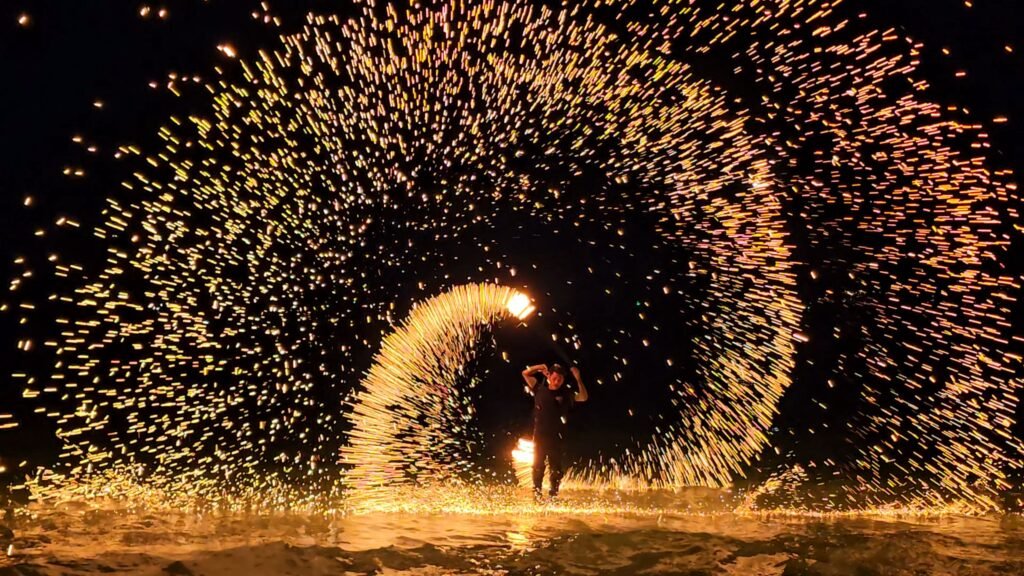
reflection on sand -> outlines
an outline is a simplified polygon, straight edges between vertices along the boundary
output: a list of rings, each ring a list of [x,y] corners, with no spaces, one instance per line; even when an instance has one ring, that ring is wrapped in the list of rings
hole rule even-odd
[[[670,509],[670,495],[605,495],[605,502],[617,502],[619,507],[599,506],[587,511],[585,504],[600,501],[592,494],[568,493],[562,502],[534,504],[524,490],[516,508],[511,501],[489,512],[378,512],[329,516],[301,514],[254,515],[132,511],[79,504],[32,508],[11,523],[15,534],[11,555],[3,561],[12,574],[82,574],[112,572],[127,574],[320,574],[359,573],[418,574],[672,573],[731,574],[1024,574],[1024,520],[1018,517],[816,517],[739,515],[723,510]]]

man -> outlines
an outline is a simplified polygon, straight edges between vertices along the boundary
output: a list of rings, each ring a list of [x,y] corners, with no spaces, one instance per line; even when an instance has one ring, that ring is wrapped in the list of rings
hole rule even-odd
[[[579,369],[573,366],[570,370],[580,390],[574,394],[565,386],[566,372],[565,368],[557,363],[549,367],[545,365],[529,366],[522,374],[527,385],[534,398],[534,446],[533,479],[535,495],[541,496],[546,460],[551,469],[549,494],[553,497],[557,496],[563,471],[562,460],[562,448],[567,428],[567,414],[575,403],[585,402],[588,398],[588,393],[581,379]],[[545,385],[539,385],[537,374],[544,375]]]

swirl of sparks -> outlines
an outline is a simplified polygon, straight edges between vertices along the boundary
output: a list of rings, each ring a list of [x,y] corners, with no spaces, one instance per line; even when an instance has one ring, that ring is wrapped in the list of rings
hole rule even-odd
[[[472,457],[472,445],[456,440],[453,431],[464,427],[472,418],[472,407],[465,390],[457,385],[463,370],[477,351],[484,329],[503,319],[524,317],[530,313],[529,301],[521,302],[525,295],[508,288],[488,284],[459,286],[418,306],[406,321],[384,340],[374,363],[353,402],[350,418],[354,426],[348,434],[349,442],[342,450],[343,460],[351,465],[346,474],[346,484],[351,490],[350,498],[365,507],[390,498],[390,490],[403,484],[457,480]]]
[[[443,245],[476,245],[498,219],[511,214],[613,233],[633,220],[651,224],[655,252],[685,247],[689,259],[651,281],[667,295],[700,280],[703,296],[678,303],[700,326],[692,337],[693,382],[670,382],[676,416],[628,455],[581,464],[573,480],[594,484],[624,479],[648,486],[727,486],[755,469],[773,446],[772,427],[808,336],[804,277],[829,276],[834,287],[814,298],[854,324],[855,345],[836,354],[832,378],[855,392],[841,434],[849,455],[821,458],[772,476],[773,493],[782,479],[829,489],[824,506],[939,505],[956,500],[991,509],[1020,462],[1021,444],[1012,433],[1019,392],[1013,339],[1006,334],[1020,282],[1004,266],[1019,216],[1011,174],[987,167],[985,126],[924,98],[929,84],[917,76],[921,46],[828,0],[778,0],[724,4],[703,1],[581,2],[558,10],[529,2],[431,2],[409,9],[367,0],[355,18],[315,14],[280,46],[203,85],[214,101],[210,113],[171,118],[159,153],[124,145],[118,155],[140,160],[92,232],[107,246],[101,271],[57,259],[50,266],[67,289],[50,299],[61,311],[42,340],[54,368],[45,374],[17,373],[27,396],[50,396],[64,448],[61,470],[49,472],[44,485],[127,492],[133,485],[181,496],[288,505],[336,496],[354,482],[380,487],[413,470],[427,440],[434,465],[456,466],[465,458],[436,433],[444,419],[467,415],[450,383],[478,343],[478,328],[503,315],[510,291],[494,287],[460,288],[414,313],[385,343],[358,403],[345,395],[358,378],[364,350],[376,350],[400,302],[418,289],[451,285]],[[597,168],[609,186],[573,196],[569,180]],[[478,273],[464,280],[479,283],[502,258],[480,241]],[[434,385],[450,392],[453,406],[434,405],[417,391]],[[355,426],[350,433],[331,406],[353,405]],[[423,433],[400,435],[425,417]],[[349,473],[332,470],[340,452]],[[436,306],[463,312],[433,315]]]

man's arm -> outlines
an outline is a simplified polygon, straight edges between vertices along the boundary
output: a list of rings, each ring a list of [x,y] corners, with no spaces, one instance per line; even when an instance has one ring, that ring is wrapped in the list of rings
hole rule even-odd
[[[547,365],[543,364],[528,367],[521,373],[529,389],[533,390],[537,384],[538,381],[534,374],[541,373],[546,375],[548,371]]]
[[[573,365],[570,370],[576,381],[579,387],[579,391],[574,395],[574,401],[578,403],[585,402],[588,400],[589,396],[588,392],[581,378],[579,369]]]

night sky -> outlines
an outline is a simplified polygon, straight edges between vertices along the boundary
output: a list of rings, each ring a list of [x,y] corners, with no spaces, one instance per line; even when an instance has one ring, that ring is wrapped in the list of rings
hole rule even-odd
[[[194,91],[178,99],[163,89],[169,78],[209,75],[215,65],[237,74],[236,63],[216,47],[230,44],[242,59],[252,59],[259,50],[277,48],[277,36],[300,27],[306,12],[353,14],[347,1],[291,1],[271,6],[281,26],[269,26],[252,14],[263,11],[257,1],[173,0],[140,14],[145,2],[62,2],[7,1],[0,10],[0,122],[4,137],[0,143],[0,269],[10,279],[24,270],[12,262],[21,255],[38,261],[54,250],[85,263],[102,260],[102,247],[33,233],[66,215],[87,227],[97,224],[106,198],[131,171],[111,156],[119,145],[134,144],[145,150],[158,148],[156,133],[170,115],[206,110],[209,104]],[[493,254],[508,255],[502,267],[479,272],[476,246],[467,246],[465,236],[439,240],[426,233],[382,228],[378,242],[433,244],[430,251],[448,257],[443,273],[432,275],[430,262],[408,263],[429,284],[425,290],[385,272],[370,280],[396,303],[389,317],[400,322],[412,303],[462,278],[493,279],[528,288],[542,312],[524,327],[502,326],[489,336],[494,342],[469,371],[476,380],[475,400],[490,457],[500,457],[529,429],[530,401],[523,393],[519,372],[527,363],[575,362],[590,383],[591,402],[574,413],[569,455],[576,460],[622,453],[672,419],[673,406],[667,383],[699,382],[701,373],[693,361],[690,336],[702,328],[701,302],[709,298],[707,282],[698,277],[674,284],[672,297],[663,294],[663,270],[683,269],[700,258],[686,247],[659,240],[654,217],[637,210],[603,213],[596,203],[580,205],[594,229],[506,212],[489,223],[486,240]],[[976,1],[971,8],[953,0],[848,1],[843,10],[853,15],[866,11],[874,28],[896,27],[924,43],[921,74],[931,82],[929,99],[966,108],[981,121],[1003,116],[1010,120],[991,129],[991,166],[1024,173],[1024,41],[1020,31],[1024,10],[1013,0]],[[846,447],[864,439],[841,431],[862,409],[855,366],[837,370],[836,359],[864,342],[828,337],[837,329],[854,334],[860,325],[877,321],[864,309],[832,295],[847,290],[843,270],[819,264],[842,259],[807,240],[819,225],[795,202],[786,207],[808,342],[798,346],[792,384],[781,402],[771,444],[779,451],[765,454],[759,474],[774,470],[772,462],[816,460],[833,453],[841,460]],[[0,432],[0,463],[53,464],[58,447],[53,420],[35,412],[40,403],[21,399],[21,386],[7,377],[10,372],[43,369],[52,359],[17,351],[20,312],[0,313],[0,412],[12,412],[20,427]],[[564,185],[563,202],[580,202],[599,191],[609,197],[638,193],[627,185],[607,180],[595,159],[576,174],[559,174],[525,165],[520,168]],[[364,373],[388,322],[374,320],[360,335],[370,343],[347,358],[350,374]],[[692,63],[705,75],[739,95],[749,88],[710,60]],[[320,382],[321,410],[336,412],[353,381],[342,387]],[[46,316],[45,297],[53,288],[43,274],[25,286]],[[1007,336],[1024,334],[1024,310],[1019,303]],[[1018,254],[1003,261],[1024,271],[1024,245],[1017,239]],[[569,334],[583,343],[578,351],[561,339]],[[86,171],[82,178],[62,173],[69,167]],[[397,216],[382,210],[371,215],[384,220]],[[4,287],[0,302],[14,302]],[[640,340],[656,336],[654,345],[644,346]],[[418,182],[427,191],[440,184]]]

